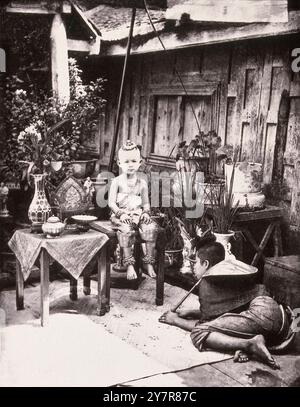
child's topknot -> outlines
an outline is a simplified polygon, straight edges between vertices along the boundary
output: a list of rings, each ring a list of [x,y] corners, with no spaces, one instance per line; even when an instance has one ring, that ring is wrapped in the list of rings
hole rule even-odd
[[[127,139],[126,143],[121,146],[120,150],[124,151],[128,151],[135,150],[135,149],[140,150],[138,145],[133,142],[134,141],[128,140]]]

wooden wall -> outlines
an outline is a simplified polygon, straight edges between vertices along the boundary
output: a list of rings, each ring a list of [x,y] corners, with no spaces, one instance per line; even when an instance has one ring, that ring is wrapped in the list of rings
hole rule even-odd
[[[176,142],[193,137],[199,131],[189,103],[191,99],[201,127],[204,131],[215,128],[224,142],[240,146],[241,157],[264,164],[264,182],[268,184],[279,176],[284,179],[288,189],[284,198],[290,210],[290,223],[300,230],[300,176],[296,170],[300,165],[296,159],[300,150],[300,75],[291,72],[291,49],[299,47],[299,35],[283,39],[278,38],[247,41],[223,45],[191,48],[168,53],[149,54],[132,57],[127,80],[119,137],[120,142],[130,138],[142,145],[144,155],[151,156],[157,161],[160,156],[167,156]],[[101,146],[101,161],[104,166],[108,162],[115,121],[116,106],[120,83],[122,60],[109,58],[100,62],[100,70],[108,78],[106,115],[102,121],[99,134]],[[181,75],[190,97],[186,98],[176,75],[176,69]]]

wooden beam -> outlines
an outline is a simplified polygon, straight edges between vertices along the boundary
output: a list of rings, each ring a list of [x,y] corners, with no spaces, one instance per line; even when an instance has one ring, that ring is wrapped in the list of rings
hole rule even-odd
[[[300,96],[300,82],[293,82],[295,81],[291,82],[290,97],[299,98]]]
[[[233,81],[228,84],[228,88],[227,97],[237,97],[237,82],[235,81]]]
[[[50,38],[51,38],[51,60],[52,82],[52,88],[55,95],[62,101],[68,103],[70,98],[69,74],[68,59],[68,47],[66,31],[65,25],[60,14],[56,14],[53,19]]]
[[[89,54],[93,55],[97,55],[100,53],[101,37],[91,23],[86,17],[79,7],[71,0],[70,1],[70,3],[74,12],[81,24],[83,28],[86,32],[90,40],[89,42],[90,44],[89,50]],[[79,44],[73,44],[75,46]]]
[[[300,29],[300,11],[291,11],[289,14],[289,23],[281,23],[249,24],[239,27],[232,27],[207,30],[203,30],[195,24],[193,29],[189,31],[185,31],[185,35],[180,35],[176,32],[166,33],[165,31],[159,34],[167,50],[173,50],[198,46],[226,43],[237,41],[272,37],[289,35],[299,33]],[[143,43],[139,42],[134,39],[133,42],[131,54],[142,54],[163,51],[162,47],[157,38],[153,38]],[[104,54],[108,56],[120,56],[125,54],[125,46],[120,44],[115,43],[108,47]]]
[[[83,24],[83,28],[85,28],[86,29],[88,34],[93,38],[96,38],[98,35],[97,31],[95,29],[89,21],[85,16],[84,14],[77,5],[72,2],[74,1],[71,1],[72,6],[75,12]]]
[[[82,40],[78,40],[68,39],[68,49],[69,51],[78,52],[88,53],[90,55],[98,55],[100,51],[100,39],[98,38],[96,42],[91,43],[87,41]]]
[[[291,224],[295,226],[297,230],[300,230],[300,219],[299,215],[300,207],[300,192],[299,194],[300,188],[300,156],[298,152],[298,157],[295,159],[294,164],[294,179],[292,193],[291,207],[290,214],[290,220]]]
[[[0,73],[5,73],[6,71],[6,53],[4,49],[0,48]]]
[[[57,10],[53,9],[50,9],[45,6],[38,4],[35,2],[30,3],[26,4],[17,2],[11,2],[9,6],[6,7],[6,12],[9,13],[31,14],[50,14],[52,15],[57,13]],[[60,12],[64,14],[71,14],[72,10],[71,11],[71,6],[68,1],[64,1],[62,5],[61,6]]]

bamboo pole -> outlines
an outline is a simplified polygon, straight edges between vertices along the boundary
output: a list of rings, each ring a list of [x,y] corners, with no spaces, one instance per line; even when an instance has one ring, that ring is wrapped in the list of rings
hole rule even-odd
[[[177,310],[182,304],[189,296],[193,291],[200,283],[202,280],[202,278],[200,278],[189,291],[176,305],[171,308],[172,313],[173,312],[176,312]]]
[[[119,96],[118,102],[117,111],[114,134],[112,142],[110,158],[108,167],[108,171],[112,171],[117,142],[118,135],[120,122],[120,116],[121,108],[124,92],[124,87],[127,68],[128,62],[128,58],[130,54],[132,40],[132,36],[134,25],[136,13],[136,8],[132,9],[131,23],[130,27],[126,53],[125,58],[123,69],[122,78]]]

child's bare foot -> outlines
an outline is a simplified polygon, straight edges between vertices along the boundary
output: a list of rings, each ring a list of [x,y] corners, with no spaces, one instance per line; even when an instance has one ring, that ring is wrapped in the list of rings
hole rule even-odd
[[[248,354],[241,350],[237,350],[235,353],[233,360],[236,363],[244,363],[250,360]]]
[[[178,316],[176,312],[168,311],[161,315],[160,319],[159,317],[159,322],[164,323],[170,325],[175,325],[175,324],[179,317]]]
[[[137,275],[133,265],[128,265],[127,270],[127,278],[128,280],[132,280],[137,279]]]
[[[148,264],[146,265],[147,273],[149,276],[150,277],[155,279],[156,278],[156,274],[152,265],[150,264]]]
[[[280,367],[276,360],[274,359],[268,350],[266,346],[264,337],[262,335],[258,335],[249,340],[249,353],[255,356],[261,361],[265,363],[274,369],[280,369]]]

